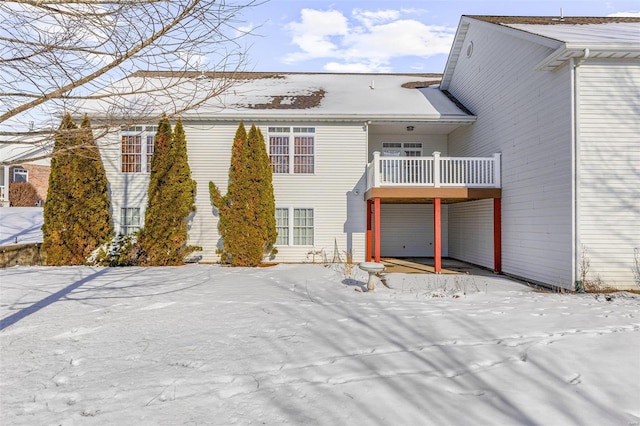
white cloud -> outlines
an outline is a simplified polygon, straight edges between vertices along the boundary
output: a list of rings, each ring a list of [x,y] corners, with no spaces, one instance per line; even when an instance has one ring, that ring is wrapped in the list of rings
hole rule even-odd
[[[323,68],[328,71],[363,72],[367,71],[384,72],[392,71],[390,64],[393,59],[408,56],[424,58],[438,54],[448,54],[455,34],[455,28],[449,27],[428,25],[415,19],[403,18],[403,15],[415,16],[415,11],[386,9],[374,11],[358,9],[353,10],[349,20],[342,12],[335,10],[324,11],[304,8],[301,12],[301,21],[288,24],[285,28],[291,32],[292,42],[299,50],[283,57],[284,63],[292,63],[315,59],[330,59]]]
[[[370,27],[376,24],[384,23],[390,21],[396,20],[400,18],[400,11],[394,10],[368,11],[357,9],[355,9],[352,13],[355,19],[363,23],[366,27]]]
[[[619,12],[607,15],[610,17],[640,17],[640,11],[629,11],[627,12]]]
[[[332,42],[331,38],[335,36],[343,36],[348,33],[348,26],[347,19],[340,11],[321,11],[310,9],[301,9],[301,22],[293,22],[287,25],[287,29],[292,33],[292,42],[300,48],[301,52],[294,53],[285,58],[285,62],[296,62],[302,60],[333,56],[339,47]]]

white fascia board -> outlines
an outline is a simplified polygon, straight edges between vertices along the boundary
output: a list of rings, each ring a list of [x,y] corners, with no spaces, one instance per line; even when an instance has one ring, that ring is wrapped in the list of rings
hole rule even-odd
[[[456,31],[450,52],[447,59],[440,85],[442,90],[447,90],[452,78],[454,70],[459,58],[469,25],[469,21],[464,17],[462,17]]]
[[[628,59],[640,59],[640,45],[631,45],[627,43],[567,43],[548,56],[535,66],[535,70],[553,70],[559,68],[572,58],[577,59],[587,59],[590,57],[596,57],[604,53],[624,53]]]
[[[554,49],[557,49],[564,44],[560,41],[522,30],[504,25],[487,22],[469,17],[463,16],[461,20],[453,42],[452,49],[448,58],[440,85],[443,90],[447,90],[451,81],[455,67],[460,56],[469,26],[472,24],[512,36]]]
[[[379,123],[399,123],[403,122],[445,124],[470,124],[476,121],[477,117],[468,115],[464,116],[441,116],[427,117],[423,115],[409,115],[405,114],[396,116],[385,114],[386,115],[372,114],[328,114],[290,115],[268,114],[263,115],[249,114],[216,114],[214,115],[184,115],[182,120],[186,122],[193,121],[208,121],[225,122],[242,120],[247,121],[258,121],[263,122],[267,121],[278,122],[351,122],[360,123],[368,121]]]

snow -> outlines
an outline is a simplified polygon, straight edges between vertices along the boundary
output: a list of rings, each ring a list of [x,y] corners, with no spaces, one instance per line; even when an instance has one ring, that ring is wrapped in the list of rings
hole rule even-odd
[[[472,122],[475,118],[462,111],[435,86],[416,90],[404,88],[402,84],[438,80],[440,76],[413,74],[341,74],[319,73],[282,73],[276,78],[269,76],[238,81],[221,95],[207,100],[195,110],[184,112],[183,119],[197,120],[207,118],[218,120],[236,119],[249,116],[253,119],[269,119],[277,117],[289,120],[294,117],[318,120],[361,121],[396,118],[405,121],[447,122],[451,120],[458,122]],[[205,95],[221,81],[215,79],[185,80],[174,88],[158,90],[158,87],[170,87],[177,82],[175,77],[149,77],[133,76],[115,83],[110,91],[130,93],[132,87],[145,87],[155,93],[147,99],[137,96],[135,102],[144,103],[148,112],[163,108],[168,99],[179,106],[182,101],[194,102],[193,98],[184,99],[184,93]],[[285,99],[284,105],[293,103],[294,98],[308,96],[321,90],[323,94],[318,104],[312,103],[294,108],[256,108],[256,105],[272,103],[276,98]],[[97,101],[89,101],[81,107],[98,115],[105,114],[104,107],[108,105]],[[127,107],[129,97],[123,96]],[[113,104],[109,103],[108,108],[114,108]]]
[[[43,207],[2,207],[0,210],[0,246],[21,243],[35,243],[43,241],[41,229],[43,222]]]
[[[612,43],[633,44],[637,45],[639,36],[638,23],[595,23],[593,24],[572,24],[552,25],[526,24],[508,24],[507,26],[561,41],[568,43],[581,43],[604,44]]]
[[[640,423],[640,298],[634,294],[586,295],[541,292],[502,276],[386,274],[387,287],[378,282],[376,292],[361,292],[368,278],[364,271],[317,265],[279,265],[253,269],[203,265],[157,268],[19,267],[0,270],[0,405],[3,424],[20,425],[132,424],[147,425],[208,424],[220,425],[273,424],[409,424],[570,424],[627,425]]]

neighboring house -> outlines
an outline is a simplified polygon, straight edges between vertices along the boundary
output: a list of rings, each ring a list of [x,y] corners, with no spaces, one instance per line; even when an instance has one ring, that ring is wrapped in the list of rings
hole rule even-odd
[[[36,191],[41,203],[46,199],[50,169],[50,161],[48,158],[42,159],[49,151],[44,147],[25,144],[0,144],[0,163],[5,163],[5,165],[0,165],[0,206],[7,207],[10,205],[9,194],[9,185],[14,182],[28,182],[32,184]]]
[[[640,246],[640,97],[640,52],[637,41],[640,18],[568,18],[466,17],[462,17],[444,75],[269,73],[236,73],[236,84],[219,98],[183,114],[192,176],[197,182],[197,210],[190,224],[190,244],[203,246],[200,261],[217,262],[216,249],[221,246],[215,209],[210,205],[208,183],[213,180],[225,193],[233,138],[239,122],[258,125],[264,133],[272,164],[278,233],[276,262],[297,262],[333,256],[334,248],[351,254],[355,261],[385,257],[432,257],[438,271],[441,257],[452,257],[543,284],[572,288],[579,278],[582,253],[590,259],[590,276],[620,287],[633,286],[633,249]],[[110,186],[116,231],[126,233],[140,229],[143,221],[155,123],[128,128],[99,140]],[[177,76],[159,72],[138,72],[119,84],[123,87],[161,86]],[[216,73],[181,76],[189,79],[194,89],[219,77]]]

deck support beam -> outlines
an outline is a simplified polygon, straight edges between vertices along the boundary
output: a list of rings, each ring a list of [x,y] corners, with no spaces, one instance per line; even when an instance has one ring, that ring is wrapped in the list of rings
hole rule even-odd
[[[365,261],[370,262],[372,259],[372,206],[373,202],[371,200],[367,200],[366,203],[366,252]]]
[[[434,198],[433,204],[434,206],[434,269],[435,273],[440,273],[442,268],[441,259],[442,252],[441,247],[442,242],[441,231],[441,198]]]
[[[494,236],[493,234],[494,242],[494,272],[498,273],[502,273],[502,255],[501,238],[502,234],[501,229],[501,198],[494,198],[493,201],[494,218],[493,216],[494,224]]]
[[[374,262],[380,262],[380,235],[381,225],[380,221],[381,213],[381,198],[374,198],[374,242]]]

